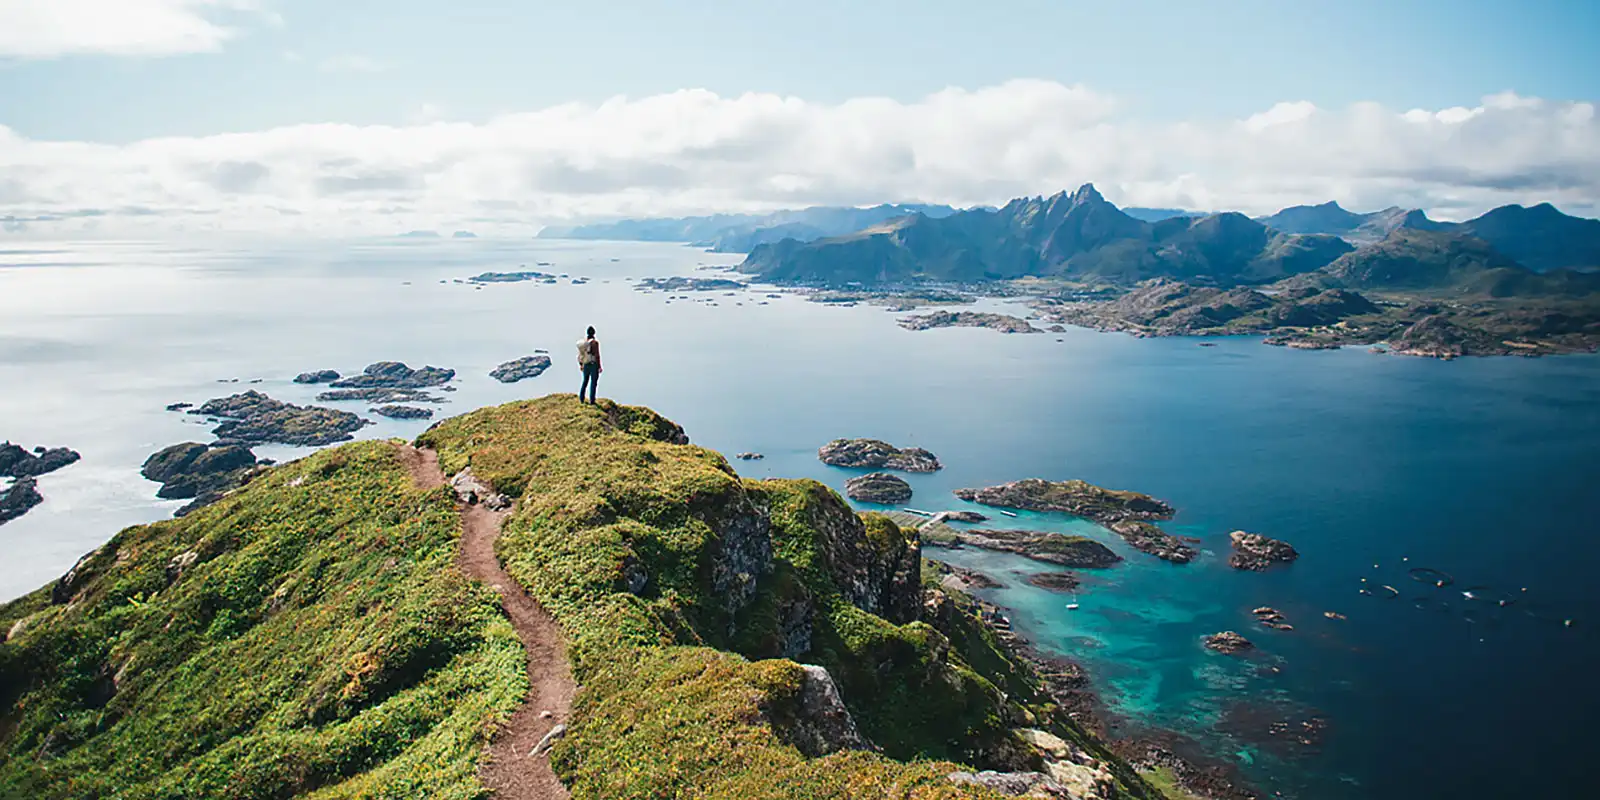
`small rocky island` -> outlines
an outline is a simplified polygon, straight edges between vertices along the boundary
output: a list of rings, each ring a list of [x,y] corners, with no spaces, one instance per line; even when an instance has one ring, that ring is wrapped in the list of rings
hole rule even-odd
[[[636,284],[635,289],[639,291],[657,291],[668,292],[691,291],[698,292],[740,290],[747,288],[747,284],[735,280],[716,278],[679,277],[646,278]]]
[[[255,475],[259,466],[263,466],[247,446],[219,441],[209,445],[195,442],[186,442],[170,446],[150,456],[142,466],[140,474],[147,479],[162,484],[156,496],[163,499],[193,499],[174,514],[181,517],[196,509],[214,502],[227,492],[242,485]]]
[[[1233,551],[1228,560],[1229,565],[1236,569],[1250,571],[1264,571],[1275,563],[1290,563],[1299,557],[1297,551],[1288,543],[1263,536],[1242,531],[1234,531],[1229,535]]]
[[[514,383],[521,380],[537,377],[552,366],[552,359],[547,355],[541,355],[537,354],[520,358],[500,364],[490,372],[490,376],[501,383]]]
[[[403,405],[385,405],[371,409],[371,413],[388,418],[404,420],[425,419],[432,418],[434,413],[432,409]]]
[[[186,413],[212,418],[221,422],[212,432],[220,439],[250,444],[276,443],[300,446],[321,446],[353,439],[353,433],[371,422],[349,412],[313,406],[298,406],[276,400],[254,389],[242,393],[212,400]]]
[[[1254,644],[1238,633],[1231,631],[1224,631],[1204,637],[1204,643],[1207,648],[1225,654],[1233,655],[1253,649]]]
[[[849,479],[846,483],[846,494],[852,499],[862,502],[881,504],[892,504],[903,503],[912,497],[913,491],[910,485],[901,478],[885,472],[875,472]]]
[[[1080,584],[1077,576],[1069,572],[1048,572],[1032,574],[1026,577],[1025,581],[1032,586],[1054,592],[1062,593],[1076,590]]]
[[[32,451],[7,441],[0,444],[0,478],[12,479],[11,485],[0,490],[0,524],[19,517],[44,501],[37,488],[37,477],[60,469],[80,460],[80,454],[68,448],[53,448],[37,447]]]
[[[1136,549],[1175,563],[1186,563],[1193,559],[1195,550],[1147,520],[1170,520],[1175,512],[1169,504],[1138,492],[1110,490],[1079,480],[1053,482],[1040,479],[1026,479],[1002,485],[980,489],[959,489],[954,492],[959,499],[996,507],[1064,513],[1093,521],[1115,532]]]
[[[299,374],[293,380],[294,383],[301,384],[314,384],[329,383],[340,379],[341,375],[338,371],[329,369],[311,371]]]
[[[439,403],[444,401],[424,390],[443,386],[455,378],[455,370],[430,366],[412,370],[403,362],[383,361],[368,365],[361,374],[335,379],[329,384],[330,390],[317,395],[318,402],[361,401],[384,404],[395,404],[420,402]],[[306,373],[303,377],[334,373],[330,369],[319,373]]]
[[[491,283],[509,283],[535,281],[550,283],[557,283],[557,276],[537,271],[519,271],[515,272],[485,272],[467,279],[468,283],[480,284]]]
[[[1014,316],[991,313],[940,310],[928,314],[908,316],[899,320],[898,325],[908,330],[918,331],[950,327],[975,327],[991,329],[1006,333],[1042,333],[1027,321]]]
[[[818,458],[828,465],[849,468],[890,469],[916,473],[927,473],[941,470],[942,466],[935,455],[922,448],[901,449],[880,440],[866,439],[836,439],[819,449]]]
[[[1107,568],[1121,562],[1122,558],[1103,545],[1087,537],[1025,530],[958,530],[945,526],[929,524],[919,529],[925,544],[951,548],[970,547],[1011,553],[1045,563],[1078,568]]]

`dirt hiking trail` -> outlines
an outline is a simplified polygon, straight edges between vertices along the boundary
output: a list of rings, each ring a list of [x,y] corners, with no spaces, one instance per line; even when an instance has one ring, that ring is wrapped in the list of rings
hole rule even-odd
[[[500,595],[503,607],[526,651],[530,692],[502,730],[497,731],[488,748],[488,758],[479,768],[479,778],[498,800],[564,800],[570,796],[551,769],[546,753],[532,753],[548,733],[569,720],[576,688],[558,625],[504,570],[495,555],[494,544],[509,510],[495,512],[479,504],[461,503],[462,536],[458,564],[464,575],[493,587]],[[399,455],[418,487],[428,489],[438,488],[447,482],[434,451],[401,445]]]

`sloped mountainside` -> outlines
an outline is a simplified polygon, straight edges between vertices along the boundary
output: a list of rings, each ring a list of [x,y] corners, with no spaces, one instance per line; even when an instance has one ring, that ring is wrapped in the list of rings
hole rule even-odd
[[[1600,220],[1567,215],[1546,202],[1534,206],[1506,205],[1462,223],[1431,221],[1422,210],[1393,208],[1364,214],[1347,211],[1331,201],[1321,205],[1291,207],[1256,221],[1285,233],[1337,235],[1357,245],[1373,244],[1397,232],[1434,232],[1479,240],[1514,262],[1537,273],[1563,269],[1600,269]]]
[[[965,211],[938,220],[917,215],[844,236],[808,242],[788,241],[754,248],[740,269],[772,281],[829,284],[902,282],[923,279],[970,282],[1028,277],[1063,277],[1127,283],[1153,277],[1169,277],[1220,285],[1263,283],[1321,267],[1353,248],[1336,236],[1304,236],[1277,232],[1238,213],[1172,217],[1152,223],[1127,215],[1103,198],[1090,184],[1072,193],[1014,200],[1001,209]]]
[[[574,798],[997,798],[1003,786],[1046,796],[1155,798],[1161,796],[1062,711],[1036,675],[979,618],[969,600],[924,582],[919,538],[881,515],[857,515],[834,492],[812,481],[742,480],[719,454],[689,445],[681,428],[648,410],[554,396],[478,411],[442,422],[418,439],[449,475],[466,470],[516,501],[495,544],[505,571],[559,623],[579,689],[568,731],[550,753],[551,764]],[[263,471],[242,488],[184,518],[125,529],[50,586],[0,608],[0,787],[20,796],[74,798],[483,797],[476,767],[486,744],[528,692],[524,653],[491,588],[466,580],[455,565],[461,522],[450,488],[416,489],[393,442],[357,442]]]
[[[1255,218],[1258,222],[1284,233],[1336,235],[1358,246],[1381,240],[1397,229],[1406,228],[1417,230],[1442,230],[1450,224],[1433,221],[1421,210],[1392,207],[1379,211],[1367,213],[1350,212],[1334,201],[1318,205],[1306,205],[1290,207],[1270,216]]]
[[[1344,255],[1321,270],[1292,278],[1285,285],[1312,285],[1320,287],[1399,292],[1433,292],[1485,298],[1561,296],[1577,296],[1600,291],[1600,273],[1559,270],[1541,273],[1530,270],[1483,239],[1445,231],[1426,231],[1401,228],[1375,244]]]
[[[666,219],[634,219],[565,228],[551,227],[540,231],[539,238],[555,238],[605,240],[671,241],[690,243],[719,252],[747,252],[755,246],[791,239],[803,242],[825,237],[847,234],[897,218],[919,214],[933,218],[944,217],[956,212],[949,206],[917,204],[882,204],[874,207],[818,207],[774,212],[766,215],[732,214]]]

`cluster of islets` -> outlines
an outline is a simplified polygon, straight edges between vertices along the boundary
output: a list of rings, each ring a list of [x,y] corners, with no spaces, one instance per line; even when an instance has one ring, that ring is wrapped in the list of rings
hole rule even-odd
[[[320,447],[351,440],[356,432],[374,422],[353,412],[321,406],[289,404],[253,389],[226,397],[216,398],[197,406],[186,402],[169,404],[167,410],[187,412],[213,425],[214,442],[182,442],[153,453],[140,468],[142,477],[161,484],[157,498],[191,500],[175,513],[180,517],[248,483],[273,461],[255,457],[252,447],[269,444]],[[397,361],[379,361],[368,366],[358,374],[346,376],[333,369],[310,370],[293,378],[293,384],[328,387],[314,397],[318,403],[362,402],[369,405],[369,413],[397,420],[425,420],[434,417],[434,410],[426,406],[449,402],[441,394],[455,391],[456,370],[429,365],[416,369]],[[553,363],[545,350],[497,365],[488,375],[503,384],[541,376]]]

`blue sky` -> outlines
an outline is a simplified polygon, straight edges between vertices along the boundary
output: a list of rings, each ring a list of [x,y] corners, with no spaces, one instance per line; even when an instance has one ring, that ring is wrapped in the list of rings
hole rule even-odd
[[[762,90],[826,103],[869,94],[911,100],[947,86],[982,87],[1013,78],[1038,78],[1088,86],[1117,96],[1140,118],[1170,119],[1249,114],[1285,100],[1307,100],[1328,108],[1366,99],[1399,109],[1468,105],[1496,91],[1576,101],[1600,97],[1600,57],[1592,39],[1600,29],[1600,2],[1448,0],[1302,0],[1154,1],[886,2],[827,0],[511,2],[484,0],[266,0],[261,7],[276,14],[223,13],[238,33],[217,52],[160,57],[78,56],[0,61],[0,122],[29,137],[120,142],[155,136],[252,130],[300,122],[405,123],[430,108],[464,120],[622,94],[637,96],[701,87],[725,95]]]
[[[1270,213],[1288,205],[1334,200],[1361,212],[1397,205],[1456,220],[1505,204],[1551,202],[1570,213],[1600,217],[1600,59],[1591,39],[1600,28],[1600,1],[1372,0],[1180,0],[957,2],[732,1],[492,2],[480,0],[0,0],[0,235],[104,235],[247,229],[326,234],[462,227],[515,234],[573,220],[893,202],[992,204],[1092,183],[1117,204]]]

